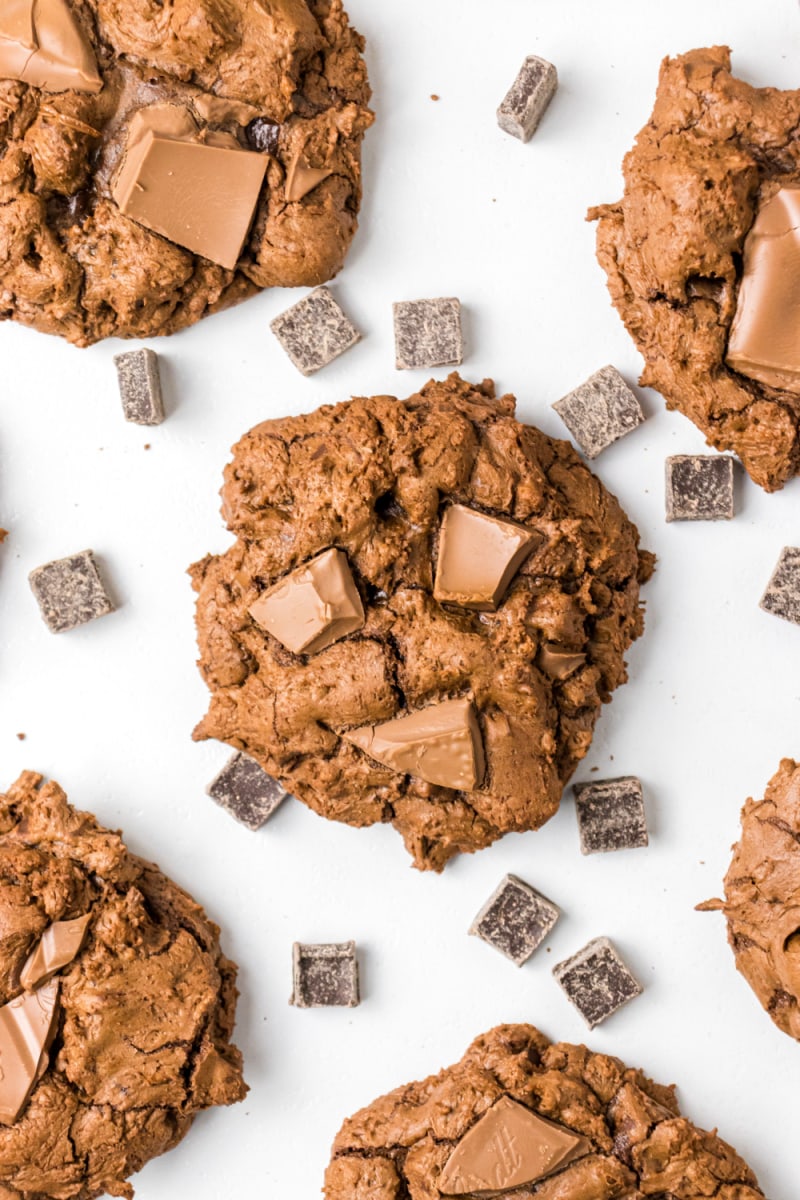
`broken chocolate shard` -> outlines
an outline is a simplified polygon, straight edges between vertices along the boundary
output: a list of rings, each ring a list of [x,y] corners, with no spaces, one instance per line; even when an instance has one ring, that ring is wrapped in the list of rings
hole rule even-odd
[[[114,361],[117,370],[120,394],[125,420],[136,424],[150,426],[162,423],[165,417],[161,387],[158,354],[147,348],[116,354]]]
[[[273,814],[288,795],[280,783],[261,768],[257,762],[242,752],[237,752],[228,761],[208,787],[207,793],[218,805],[250,830],[258,830]]]
[[[558,79],[556,66],[541,57],[532,55],[526,57],[514,82],[497,110],[497,120],[501,129],[526,143],[533,135],[557,89]]]
[[[327,287],[320,286],[271,321],[270,328],[293,363],[302,374],[308,376],[327,365],[359,341],[362,336],[338,304]]]
[[[580,837],[581,851],[584,855],[648,846],[648,833],[641,782],[635,777],[620,778],[573,785]]]
[[[785,547],[782,551],[770,580],[760,602],[760,607],[770,613],[793,623],[800,624],[800,548]]]
[[[285,647],[296,654],[314,654],[364,626],[364,611],[345,552],[332,547],[291,572],[262,594],[249,610],[254,620]]]
[[[0,1124],[13,1125],[21,1115],[39,1078],[47,1066],[47,1056],[57,1025],[59,981],[54,979],[35,991],[24,993],[0,1008]]]
[[[503,880],[475,918],[469,930],[469,934],[479,937],[519,966],[526,962],[553,929],[560,915],[559,909],[538,891],[514,875],[509,874]]]
[[[54,975],[72,962],[81,950],[91,918],[91,913],[76,919],[55,922],[46,928],[24,965],[20,977],[21,986],[29,991],[33,991],[49,981]]]
[[[290,1004],[303,1008],[338,1006],[336,1007],[356,1007],[360,1002],[359,976],[355,941],[337,944],[309,944],[295,943],[293,947],[293,989]]]
[[[331,169],[310,167],[303,154],[299,153],[293,159],[288,168],[285,186],[285,197],[288,203],[296,202],[303,198],[334,173]]]
[[[732,519],[734,515],[734,461],[731,456],[719,455],[678,455],[668,457],[666,461],[666,521],[703,521]]]
[[[360,748],[368,755],[397,773],[415,776],[435,785],[455,790],[471,791],[480,786],[484,773],[484,755],[482,737],[474,706],[468,698],[441,702],[375,726],[371,725],[343,732],[342,737]]]
[[[438,1191],[447,1196],[478,1194],[484,1196],[502,1194],[540,1182],[592,1151],[592,1144],[587,1138],[540,1116],[531,1109],[504,1095],[464,1134],[449,1157],[436,1184]]]
[[[476,610],[493,611],[499,606],[513,577],[526,558],[542,540],[541,535],[509,520],[502,520],[459,504],[447,508],[441,522],[434,592],[436,600]]]
[[[606,938],[599,938],[592,941],[570,958],[556,965],[553,969],[554,976],[573,1005],[577,1008],[590,1029],[603,1022],[631,1000],[641,994],[642,988],[620,957],[610,940]]]
[[[608,365],[595,373],[577,388],[552,405],[588,459],[593,459],[606,448],[641,424],[645,418],[638,400],[615,367]]]
[[[29,582],[44,620],[51,632],[57,633],[69,630],[114,611],[114,606],[101,579],[93,551],[86,550],[73,555],[53,561],[35,569],[29,575]]]
[[[553,680],[562,681],[579,669],[584,666],[587,660],[585,653],[578,653],[554,644],[545,644],[540,649],[537,658],[537,666]]]
[[[71,10],[67,0],[4,0],[0,14],[0,78],[16,79],[51,93],[73,90],[91,93],[99,92],[103,85],[93,50]]]
[[[447,365],[457,365],[462,362],[464,349],[461,321],[461,302],[454,296],[393,303],[393,308],[396,362],[397,369],[429,368]]]

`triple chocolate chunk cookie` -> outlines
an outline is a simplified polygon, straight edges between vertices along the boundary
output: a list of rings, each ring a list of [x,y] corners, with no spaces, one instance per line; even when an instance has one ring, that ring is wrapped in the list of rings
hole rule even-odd
[[[715,1196],[729,1200],[756,1200],[763,1195],[750,1168],[717,1134],[702,1131],[681,1115],[672,1088],[655,1085],[641,1071],[625,1067],[620,1060],[569,1044],[554,1044],[530,1024],[497,1027],[474,1041],[460,1062],[430,1078],[395,1089],[346,1121],[335,1140],[324,1188],[326,1200],[397,1200],[401,1197],[512,1197],[542,1200],[608,1200],[625,1197],[686,1197]]]
[[[319,285],[338,271],[356,228],[361,194],[360,144],[371,117],[362,39],[349,25],[340,0],[196,0],[192,3],[145,3],[140,0],[17,0],[0,8],[0,315],[85,345],[109,336],[144,338],[175,331],[269,286]]]
[[[513,396],[496,397],[491,381],[472,386],[454,374],[404,401],[382,395],[260,424],[241,440],[225,473],[222,511],[237,541],[227,552],[194,565],[201,670],[212,693],[210,710],[195,732],[195,738],[218,738],[244,750],[288,790],[323,816],[358,826],[390,821],[402,835],[417,867],[438,870],[457,852],[479,850],[507,832],[538,828],[556,812],[564,784],[588,749],[602,702],[626,679],[624,654],[643,627],[638,585],[652,572],[652,556],[639,550],[637,530],[571,447],[515,420]]]
[[[0,935],[0,1195],[9,1200],[90,1200],[104,1193],[132,1198],[128,1176],[181,1140],[200,1109],[241,1100],[245,1094],[239,1051],[230,1043],[236,1006],[235,967],[219,950],[219,930],[192,899],[154,866],[130,854],[119,835],[102,828],[90,814],[73,809],[58,785],[28,771],[0,799],[0,872],[2,876]]]
[[[795,335],[800,307],[800,185],[800,145],[795,134],[800,120],[800,92],[753,87],[731,75],[728,48],[698,49],[662,64],[654,111],[623,163],[625,190],[620,202],[591,209],[590,218],[599,220],[596,252],[608,276],[610,295],[646,362],[641,382],[661,391],[669,406],[689,416],[715,448],[735,451],[753,480],[769,491],[781,488],[800,468],[800,342]]]

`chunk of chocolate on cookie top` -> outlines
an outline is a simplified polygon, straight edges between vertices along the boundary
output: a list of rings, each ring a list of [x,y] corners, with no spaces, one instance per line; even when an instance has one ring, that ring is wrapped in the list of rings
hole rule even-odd
[[[446,365],[457,365],[462,362],[464,353],[461,317],[461,306],[458,298],[441,298],[399,302],[393,303],[393,309],[396,362],[397,369],[430,368]]]
[[[781,553],[778,561],[760,602],[760,607],[767,612],[793,623],[800,624],[800,548],[786,546]]]
[[[315,654],[364,626],[363,606],[345,552],[331,547],[294,570],[260,595],[248,610],[254,621],[294,654]]]
[[[666,521],[694,521],[731,520],[734,515],[734,460],[730,455],[677,455],[666,458]]]
[[[117,355],[113,359],[117,370],[120,395],[125,420],[140,425],[151,426],[161,424],[165,418],[162,394],[158,355],[147,347]]]
[[[502,600],[513,577],[526,558],[543,539],[534,531],[510,521],[503,520],[459,504],[446,508],[441,522],[434,589],[434,595],[437,600],[472,609],[494,611]]]
[[[592,941],[574,955],[553,967],[553,974],[569,999],[578,1010],[589,1027],[593,1028],[610,1017],[631,1000],[641,994],[642,988],[625,964],[609,939],[603,937]]]
[[[582,384],[551,406],[559,415],[587,458],[593,459],[605,449],[640,425],[645,419],[639,401],[615,367],[608,365],[592,375]]]
[[[509,874],[503,880],[475,918],[468,933],[479,937],[519,966],[526,962],[554,928],[560,914],[558,908],[535,889],[514,875]]]
[[[114,606],[101,577],[93,551],[87,550],[43,565],[30,572],[29,582],[45,622],[53,633],[67,631],[114,611]]]
[[[68,0],[5,0],[0,16],[0,78],[20,80],[51,94],[69,91],[96,93],[102,89],[103,82],[98,72],[94,51],[81,22],[74,13]]]
[[[82,948],[91,919],[91,914],[73,919],[56,921],[45,929],[40,940],[32,951],[20,974],[20,983],[27,990],[39,988],[61,970],[72,962]]]
[[[362,336],[326,287],[319,287],[271,321],[270,328],[292,362],[303,375],[308,376],[323,368],[357,343]]]
[[[0,1007],[0,1061],[2,1068],[0,1075],[0,1125],[13,1125],[19,1120],[35,1086],[49,1066],[48,1057],[50,1046],[57,1030],[59,988],[59,981],[54,979],[35,990],[27,991]]]
[[[484,774],[485,760],[481,730],[472,700],[466,698],[440,702],[380,724],[344,731],[342,736],[365,753],[396,772],[415,776],[429,783],[450,789],[472,791],[480,786]]]
[[[514,82],[497,110],[497,120],[501,129],[525,142],[532,137],[557,89],[558,79],[556,67],[548,61],[538,56],[530,55],[524,61]]]
[[[356,1007],[360,1002],[358,964],[355,941],[337,944],[311,944],[295,943],[293,949],[293,991],[289,1002],[294,1006],[303,1008],[326,1007]]]
[[[622,777],[573,785],[580,838],[581,851],[584,855],[648,846],[648,833],[641,782],[635,777]]]
[[[278,781],[264,771],[254,760],[244,753],[238,752],[231,757],[208,787],[207,793],[218,805],[250,830],[258,830],[274,813],[287,797],[288,793]]]

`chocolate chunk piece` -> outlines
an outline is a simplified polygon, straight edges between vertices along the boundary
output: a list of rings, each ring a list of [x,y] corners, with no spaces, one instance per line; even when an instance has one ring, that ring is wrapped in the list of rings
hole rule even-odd
[[[785,547],[782,551],[774,571],[760,602],[760,607],[770,613],[791,622],[800,624],[800,548]]]
[[[250,756],[238,751],[229,760],[207,788],[208,795],[222,808],[237,820],[251,830],[257,830],[271,817],[288,794],[279,782],[268,774]]]
[[[54,975],[72,962],[82,948],[91,918],[91,914],[87,914],[79,918],[55,922],[48,926],[26,961],[20,976],[20,984],[27,990],[33,990],[48,982]]]
[[[314,168],[309,165],[303,153],[298,153],[293,158],[287,170],[285,186],[285,197],[288,203],[297,202],[313,190],[321,183],[333,174],[332,169],[320,168]]]
[[[262,594],[249,610],[250,614],[259,625],[295,654],[314,654],[364,626],[364,611],[345,552],[331,547],[288,574]]]
[[[497,110],[497,120],[501,129],[525,142],[531,138],[557,89],[558,80],[556,67],[541,57],[532,55],[526,57],[514,82]]]
[[[637,398],[614,366],[608,365],[598,371],[577,388],[552,405],[588,459],[593,459],[609,446],[641,424],[645,418]]]
[[[585,665],[587,660],[585,653],[573,651],[556,644],[547,643],[541,647],[537,656],[537,664],[551,679],[560,681],[566,679],[577,670]]]
[[[732,519],[734,515],[734,461],[731,456],[715,455],[676,455],[666,459],[666,518],[668,522],[688,520],[711,520]]]
[[[0,1124],[13,1125],[21,1115],[40,1076],[40,1068],[46,1057],[57,1027],[59,980],[52,980],[37,990],[24,993],[0,1008]]]
[[[114,606],[102,582],[93,552],[87,550],[46,564],[29,573],[29,582],[46,624],[53,633],[69,630],[113,611]]]
[[[100,92],[103,85],[97,69],[97,63],[91,44],[87,41],[66,0],[5,0],[0,15],[0,78],[16,79],[48,92],[57,93],[71,90],[92,93]]]
[[[512,521],[500,519],[459,504],[453,504],[445,510],[440,529],[434,595],[437,600],[476,610],[493,611],[497,609],[513,577],[525,559],[542,540],[539,534]]]
[[[165,418],[161,388],[158,355],[147,347],[115,355],[114,360],[118,375],[119,388],[125,420],[136,424],[150,426],[160,424]]]
[[[469,698],[441,702],[378,725],[369,725],[344,732],[342,737],[360,748],[368,755],[399,773],[413,775],[432,784],[456,790],[472,791],[481,784],[485,768],[482,737],[474,707]]]
[[[518,966],[522,965],[544,941],[558,920],[560,913],[558,908],[535,889],[514,875],[508,874],[503,880],[475,918],[469,930],[470,935],[476,935],[510,959]]]
[[[327,287],[317,288],[272,321],[270,328],[295,366],[303,375],[308,376],[324,367],[358,342],[362,336],[335,300]]]
[[[266,154],[276,155],[280,141],[281,126],[267,118],[257,117],[246,126],[246,138],[252,149]]]
[[[393,303],[393,308],[396,361],[397,369],[427,368],[461,364],[463,357],[463,343],[460,301],[456,298],[437,298]]]
[[[291,1005],[303,1008],[337,1006],[356,1007],[360,1002],[358,966],[355,941],[339,944],[307,944],[295,943],[293,949],[293,993],[290,1000]]]
[[[608,938],[599,938],[592,941],[572,957],[556,965],[553,969],[553,974],[569,999],[582,1015],[589,1027],[593,1028],[615,1013],[621,1007],[642,992],[642,987],[627,968]]]
[[[573,785],[580,837],[581,850],[584,855],[595,853],[643,847],[648,845],[648,833],[641,782],[635,777],[621,777],[614,779]]]

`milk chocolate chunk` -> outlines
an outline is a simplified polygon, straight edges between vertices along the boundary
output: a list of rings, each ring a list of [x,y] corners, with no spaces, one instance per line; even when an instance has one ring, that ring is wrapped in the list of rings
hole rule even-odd
[[[638,400],[615,367],[608,365],[596,372],[583,383],[552,406],[559,415],[587,458],[593,459],[609,446],[641,424],[645,418]]]
[[[541,1181],[591,1151],[592,1145],[588,1139],[538,1115],[530,1109],[507,1096],[502,1096],[463,1136],[448,1159],[437,1183],[439,1191],[447,1196],[503,1193]]]
[[[584,855],[648,846],[648,833],[641,782],[635,777],[620,778],[573,785],[580,838],[581,851]]]
[[[334,173],[331,169],[310,167],[304,155],[300,152],[292,160],[288,168],[285,187],[285,196],[288,203],[297,202],[313,190],[322,182]]]
[[[293,363],[303,375],[309,376],[327,365],[359,341],[362,336],[335,300],[328,288],[323,286],[317,288],[273,320],[270,328]]]
[[[253,831],[258,830],[273,814],[288,795],[280,783],[261,768],[254,760],[244,753],[237,752],[228,761],[206,790],[209,796],[222,808],[238,821]]]
[[[555,644],[546,644],[541,647],[537,656],[537,664],[551,679],[562,681],[579,669],[584,666],[587,660],[585,653],[573,651]]]
[[[114,605],[105,588],[92,550],[87,550],[46,564],[33,570],[29,575],[29,583],[40,608],[42,616],[49,629],[55,633],[69,630],[114,611]]]
[[[793,623],[800,624],[800,548],[785,547],[782,551],[774,571],[760,602],[760,607],[770,613]]]
[[[51,93],[73,90],[91,93],[99,92],[103,86],[93,51],[66,0],[3,0],[0,16],[0,77],[16,79]]]
[[[461,319],[461,307],[459,299],[450,297],[399,302],[393,304],[396,365],[397,369],[429,368],[447,365],[457,365],[462,362],[464,353]]]
[[[294,1006],[304,1008],[338,1006],[355,1007],[360,1003],[358,965],[355,941],[339,944],[309,944],[295,943],[293,949],[293,992],[289,1002]]]
[[[125,420],[136,424],[150,426],[162,423],[165,417],[161,387],[158,354],[147,348],[117,354],[114,359],[118,375],[119,388]]]
[[[459,504],[453,504],[445,510],[440,529],[434,596],[437,600],[476,610],[493,611],[497,609],[512,579],[525,559],[542,540],[539,534],[509,520],[502,520]]]
[[[558,82],[556,66],[541,57],[532,55],[526,57],[514,82],[497,110],[497,120],[501,129],[525,142],[531,138],[556,91]]]
[[[666,459],[666,518],[668,522],[690,520],[695,521],[732,519],[734,515],[734,461],[731,456],[717,455],[676,455]]]
[[[370,756],[398,773],[413,775],[435,785],[456,790],[471,791],[480,786],[484,773],[484,753],[481,733],[474,707],[469,698],[441,702],[378,725],[370,725],[347,731],[341,735]]]
[[[0,1008],[0,1124],[13,1125],[21,1115],[36,1084],[56,1029],[58,1010],[59,980],[52,980],[36,991],[24,993]]]
[[[262,594],[248,611],[259,625],[295,654],[314,654],[362,627],[364,623],[364,611],[345,552],[332,547],[291,572]]]
[[[597,1026],[642,992],[642,987],[627,968],[609,939],[599,938],[592,941],[573,956],[554,967],[553,974],[569,999],[578,1010],[590,1028]]]
[[[30,992],[46,983],[59,971],[70,964],[81,950],[91,918],[91,913],[76,919],[57,921],[47,927],[24,965],[20,977],[21,986]]]
[[[559,909],[535,889],[514,875],[509,874],[503,880],[473,921],[468,933],[479,937],[520,967],[543,942],[555,925],[560,915]]]

